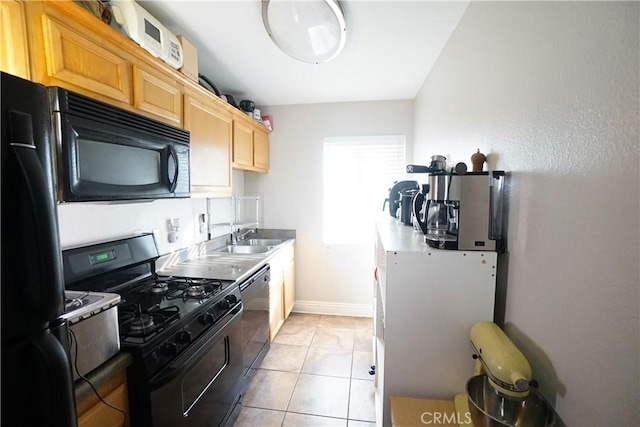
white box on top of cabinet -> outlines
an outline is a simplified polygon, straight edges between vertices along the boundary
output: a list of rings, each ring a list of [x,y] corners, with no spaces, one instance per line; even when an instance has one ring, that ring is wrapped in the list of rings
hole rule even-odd
[[[376,288],[374,361],[376,368],[376,419],[378,425],[391,426],[389,400],[390,396],[401,396],[440,399],[452,399],[456,393],[464,392],[466,381],[473,375],[474,365],[469,339],[469,330],[476,321],[493,321],[497,264],[497,253],[488,251],[462,251],[433,249],[423,243],[423,235],[391,217],[378,219],[375,255],[377,274]]]

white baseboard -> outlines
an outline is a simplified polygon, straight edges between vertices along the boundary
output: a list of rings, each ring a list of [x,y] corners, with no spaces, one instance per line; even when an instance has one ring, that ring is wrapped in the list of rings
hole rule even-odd
[[[360,304],[338,303],[314,301],[304,301],[296,300],[292,311],[297,313],[318,314],[335,315],[361,317],[373,317],[373,306],[370,304]]]

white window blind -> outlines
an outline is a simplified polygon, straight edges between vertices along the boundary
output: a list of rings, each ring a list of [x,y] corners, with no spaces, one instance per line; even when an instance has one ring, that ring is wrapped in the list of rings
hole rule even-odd
[[[375,217],[380,214],[384,200],[388,195],[388,190],[392,183],[404,176],[406,167],[405,154],[406,137],[401,134],[391,136],[347,137],[333,137],[324,139],[323,211],[323,235],[325,244],[369,244],[372,240]]]

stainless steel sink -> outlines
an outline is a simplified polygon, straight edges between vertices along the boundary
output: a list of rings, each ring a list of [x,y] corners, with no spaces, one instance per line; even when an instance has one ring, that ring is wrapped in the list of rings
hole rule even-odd
[[[263,245],[259,246],[255,245],[230,245],[215,250],[214,252],[219,252],[241,254],[254,254],[265,253],[273,249],[272,247]]]
[[[238,242],[236,246],[275,246],[281,244],[286,240],[276,239],[268,239],[254,238],[252,239],[248,239]]]

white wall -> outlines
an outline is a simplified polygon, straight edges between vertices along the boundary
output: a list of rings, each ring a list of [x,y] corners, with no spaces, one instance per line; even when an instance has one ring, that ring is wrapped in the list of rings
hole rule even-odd
[[[131,236],[143,232],[151,232],[155,229],[160,229],[158,244],[160,253],[164,254],[207,240],[206,227],[203,233],[200,232],[198,217],[201,213],[209,213],[211,223],[229,220],[230,199],[209,199],[209,208],[207,212],[207,199],[193,198],[192,199],[158,200],[146,202],[111,203],[69,203],[58,205],[58,219],[61,245],[63,249]],[[171,218],[179,218],[181,227],[179,240],[173,244],[168,241],[167,221]],[[233,194],[244,194],[244,172],[233,170]],[[216,234],[229,233],[228,227],[220,227],[211,230]]]
[[[192,199],[166,200],[147,202],[139,202],[118,204],[94,203],[69,203],[58,206],[58,217],[62,249],[84,245],[106,240],[128,237],[141,232],[151,232],[155,229],[160,229],[160,236],[157,241],[161,253],[167,253],[207,239],[207,232],[200,234],[197,219],[198,214],[206,212],[206,199]],[[167,222],[168,218],[179,218],[181,227],[179,240],[175,243],[168,243],[168,233]]]
[[[264,198],[264,228],[284,228],[297,230],[296,261],[296,311],[304,306],[328,313],[343,314],[371,314],[373,252],[371,247],[341,246],[327,246],[323,244],[322,231],[322,177],[323,137],[407,134],[407,144],[411,145],[413,129],[413,101],[383,101],[377,102],[322,104],[272,107],[262,110],[272,116],[274,130],[270,136],[270,169],[268,174],[245,173],[245,192],[262,194]],[[358,212],[344,212],[344,221],[358,221]],[[345,182],[345,191],[349,191],[349,182]]]
[[[501,263],[506,272],[506,331],[529,359],[544,394],[552,401],[568,426],[640,426],[639,401],[640,362],[639,209],[639,2],[472,2],[439,58],[415,101],[415,158],[444,153],[453,162],[468,161],[477,148],[489,155],[491,168],[512,171],[509,225],[508,256]]]

